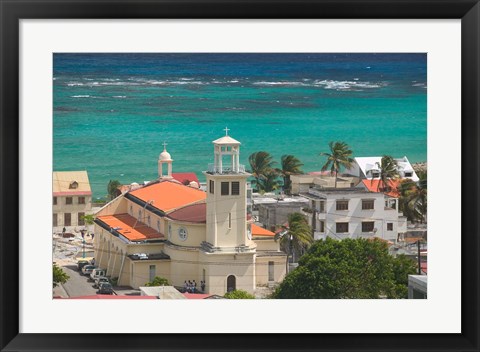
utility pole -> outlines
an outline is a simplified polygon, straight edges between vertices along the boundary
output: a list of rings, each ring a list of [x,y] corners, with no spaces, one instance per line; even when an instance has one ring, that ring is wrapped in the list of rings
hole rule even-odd
[[[418,240],[417,243],[417,249],[418,265],[418,275],[421,275],[421,264],[420,247],[420,240]]]

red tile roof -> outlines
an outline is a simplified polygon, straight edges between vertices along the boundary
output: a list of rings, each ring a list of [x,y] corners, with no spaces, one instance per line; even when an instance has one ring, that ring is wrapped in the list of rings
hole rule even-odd
[[[193,181],[197,182],[198,185],[199,183],[199,181],[195,173],[191,172],[186,172],[188,173],[172,173],[172,177],[176,180],[183,184],[185,180],[186,181]]]
[[[203,294],[187,293],[187,292],[182,294],[188,299],[203,299],[213,296],[210,294]]]
[[[252,236],[268,236],[272,237],[276,235],[272,232],[257,225],[253,224],[251,226]]]
[[[168,214],[168,218],[173,220],[189,222],[198,223],[206,223],[206,203],[196,204],[187,206],[174,211]]]
[[[153,296],[149,296],[129,295],[105,295],[97,294],[99,295],[80,296],[65,298],[63,299],[157,299],[157,297]]]
[[[185,206],[201,202],[206,199],[206,194],[204,191],[190,187],[175,182],[165,181],[152,184],[128,193],[145,202],[153,201],[152,206],[167,213]]]
[[[378,179],[366,179],[361,181],[370,192],[382,192],[380,191],[382,188],[382,184],[380,184],[380,189],[379,187],[379,183],[382,182]],[[399,180],[389,180],[388,184],[391,189],[391,191],[384,194],[394,197],[398,198],[400,195],[399,190],[398,192],[398,187],[401,181]]]
[[[137,223],[136,219],[128,214],[119,214],[115,215],[98,216],[96,219],[100,220],[115,230],[130,241],[139,241],[143,240],[159,238],[163,238],[164,235],[143,223],[139,221]],[[135,228],[132,227],[135,225]]]

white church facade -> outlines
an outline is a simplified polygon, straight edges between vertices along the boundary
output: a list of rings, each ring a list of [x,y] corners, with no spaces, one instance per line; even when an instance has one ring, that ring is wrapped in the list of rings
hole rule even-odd
[[[195,281],[200,289],[200,282],[205,281],[205,293],[222,295],[231,290],[241,289],[253,294],[258,286],[273,286],[282,281],[286,272],[286,254],[280,250],[279,243],[274,240],[274,233],[255,225],[251,219],[250,209],[247,204],[247,179],[250,175],[240,163],[240,143],[231,137],[226,128],[226,135],[214,141],[214,161],[204,173],[207,185],[206,192],[199,189],[197,184],[184,185],[172,178],[172,159],[165,146],[158,160],[158,180],[123,194],[106,205],[96,213],[94,247],[97,266],[107,269],[107,275],[118,280],[118,284],[137,288],[159,276],[167,278],[172,286],[183,287],[185,281]]]

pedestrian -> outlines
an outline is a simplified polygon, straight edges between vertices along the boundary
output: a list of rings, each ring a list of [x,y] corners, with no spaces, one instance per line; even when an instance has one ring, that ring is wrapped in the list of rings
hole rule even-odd
[[[205,293],[205,281],[201,281],[201,288],[203,293]]]
[[[63,227],[62,233],[65,234],[66,230],[66,227]]]
[[[188,285],[186,280],[185,279],[184,286],[185,292],[188,292]]]
[[[197,284],[195,280],[193,280],[193,292],[196,293],[197,289]]]

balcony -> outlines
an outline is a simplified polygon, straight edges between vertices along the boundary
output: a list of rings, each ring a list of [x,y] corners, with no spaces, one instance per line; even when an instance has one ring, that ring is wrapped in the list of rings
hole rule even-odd
[[[215,166],[215,164],[208,164],[208,173],[213,174],[230,174],[245,173],[245,166],[241,164],[239,164],[237,169],[236,167],[236,169],[230,165],[226,166]]]

